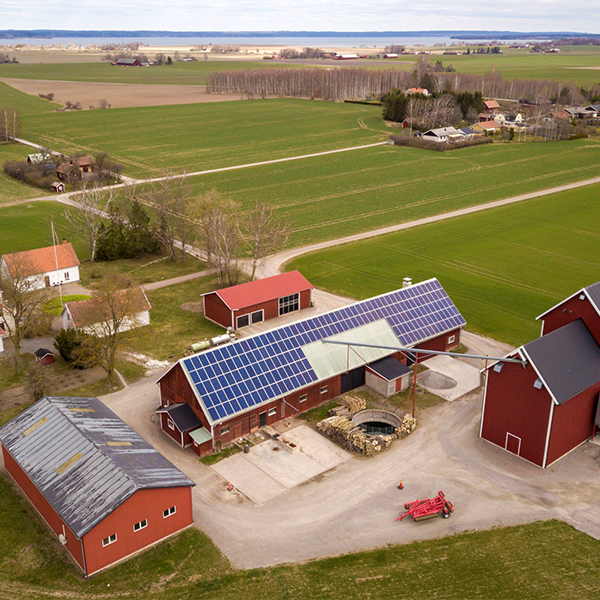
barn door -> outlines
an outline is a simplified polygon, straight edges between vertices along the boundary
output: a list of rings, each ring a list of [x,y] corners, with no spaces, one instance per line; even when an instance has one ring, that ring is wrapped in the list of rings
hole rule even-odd
[[[521,438],[518,437],[512,434],[507,432],[506,436],[505,449],[512,453],[516,454],[518,457],[520,454]]]
[[[341,376],[341,392],[342,394],[357,388],[365,384],[365,367],[361,366],[347,373],[343,373]]]

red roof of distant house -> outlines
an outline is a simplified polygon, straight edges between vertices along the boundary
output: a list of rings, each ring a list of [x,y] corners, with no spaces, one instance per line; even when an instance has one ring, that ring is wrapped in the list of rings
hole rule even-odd
[[[485,129],[497,129],[501,127],[501,125],[492,119],[491,121],[487,121],[478,123],[475,125],[479,125]]]
[[[500,107],[499,103],[495,100],[486,100],[484,103],[485,108],[489,110],[493,110],[501,108]]]
[[[59,269],[65,269],[81,265],[80,262],[70,242],[58,245],[4,255],[3,258],[12,277],[24,277],[46,273],[57,270],[57,264]]]
[[[223,289],[211,293],[216,293],[226,304],[232,310],[236,310],[278,298],[314,288],[314,287],[298,270],[289,272]]]

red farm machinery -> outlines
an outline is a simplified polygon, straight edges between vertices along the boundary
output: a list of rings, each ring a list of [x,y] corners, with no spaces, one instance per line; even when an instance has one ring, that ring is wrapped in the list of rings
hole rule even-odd
[[[408,511],[399,516],[396,520],[401,521],[408,516],[412,516],[413,521],[418,521],[433,518],[439,515],[443,518],[449,518],[454,511],[453,504],[447,500],[443,492],[439,491],[436,497],[428,499],[417,500],[404,504],[404,508]]]

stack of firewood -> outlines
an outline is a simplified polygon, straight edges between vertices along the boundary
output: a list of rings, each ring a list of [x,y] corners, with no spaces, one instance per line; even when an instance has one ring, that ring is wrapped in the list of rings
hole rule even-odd
[[[368,456],[373,454],[389,446],[394,436],[387,436],[383,435],[369,436],[359,427],[353,424],[351,420],[342,416],[332,416],[320,422],[316,425],[317,429],[329,437],[341,446],[351,451],[363,453]]]
[[[335,406],[327,411],[327,417],[341,416],[343,417],[350,418],[351,414],[347,407],[345,406]]]
[[[398,438],[403,438],[409,435],[416,428],[417,424],[417,419],[408,413],[404,415],[404,417],[401,426],[396,429],[396,434]]]
[[[346,406],[352,415],[358,412],[366,409],[366,403],[365,399],[355,396],[351,394],[346,394],[340,398],[339,401],[342,405]]]

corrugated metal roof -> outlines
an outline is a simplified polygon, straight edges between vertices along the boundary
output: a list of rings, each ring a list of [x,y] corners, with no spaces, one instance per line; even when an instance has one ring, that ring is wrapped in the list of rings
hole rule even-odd
[[[321,340],[304,346],[303,350],[311,366],[317,375],[319,380],[324,380],[380,359],[392,353],[389,349],[358,347],[354,348],[336,344],[327,344]],[[384,318],[369,324],[325,338],[336,341],[365,343],[370,344],[378,344],[386,346],[399,346],[400,342],[392,329]]]
[[[216,293],[226,304],[232,310],[236,310],[293,294],[302,291],[311,289],[314,287],[298,270],[285,273],[283,273],[270,277],[222,289],[211,293]]]
[[[203,427],[201,427],[191,432],[190,431],[190,436],[196,443],[201,444],[213,439],[210,432]]]
[[[78,537],[82,537],[139,489],[191,486],[195,484],[101,402],[94,398],[45,397],[0,429],[0,441],[61,517]]]

